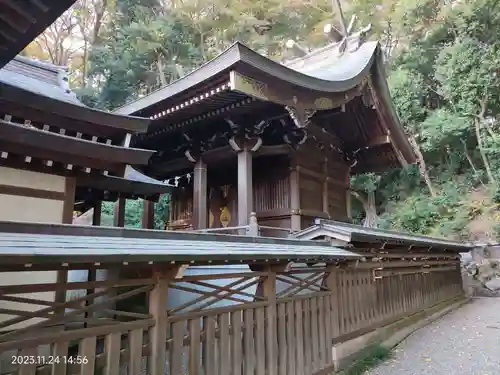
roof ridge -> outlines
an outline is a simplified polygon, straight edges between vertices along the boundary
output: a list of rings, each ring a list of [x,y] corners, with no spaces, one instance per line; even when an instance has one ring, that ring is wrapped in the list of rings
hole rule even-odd
[[[70,67],[66,66],[58,65],[45,61],[40,60],[35,58],[19,55],[18,55],[14,57],[13,61],[15,61],[29,65],[39,68],[51,71],[55,73],[57,73],[61,71],[68,72]]]

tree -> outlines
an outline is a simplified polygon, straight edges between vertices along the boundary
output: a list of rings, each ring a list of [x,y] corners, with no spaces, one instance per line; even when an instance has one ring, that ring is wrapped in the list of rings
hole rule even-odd
[[[377,227],[377,216],[376,193],[381,176],[373,173],[365,173],[367,174],[356,175],[351,178],[351,193],[362,205],[364,212],[363,226],[368,227]]]

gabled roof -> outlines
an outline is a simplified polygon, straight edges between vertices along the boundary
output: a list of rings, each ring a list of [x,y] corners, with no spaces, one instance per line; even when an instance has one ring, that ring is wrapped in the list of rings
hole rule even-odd
[[[0,2],[0,18],[2,22],[0,29],[0,69],[9,61],[20,52],[34,39],[51,24],[75,2],[75,0],[44,0],[28,1],[11,0]]]
[[[333,239],[338,246],[353,246],[357,243],[373,244],[375,248],[380,248],[380,246],[394,245],[412,247],[425,247],[433,250],[437,250],[457,252],[467,252],[473,249],[475,245],[425,236],[406,234],[394,231],[384,230],[364,227],[352,224],[322,219],[316,219],[314,225],[294,234],[294,238],[307,240],[311,240],[325,237]]]

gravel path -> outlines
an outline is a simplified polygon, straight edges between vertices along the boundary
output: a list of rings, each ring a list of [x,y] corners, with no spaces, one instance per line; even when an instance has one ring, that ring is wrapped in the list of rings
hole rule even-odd
[[[393,357],[385,363],[370,371],[366,375],[495,375],[500,374],[500,298],[475,298],[471,303],[467,304],[425,327],[415,332],[395,348]]]

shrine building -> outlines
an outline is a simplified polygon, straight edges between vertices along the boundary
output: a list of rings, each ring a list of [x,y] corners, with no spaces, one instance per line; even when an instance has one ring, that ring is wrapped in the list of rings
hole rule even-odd
[[[256,212],[259,224],[298,231],[312,225],[315,218],[351,221],[349,177],[356,173],[378,172],[415,163],[415,157],[392,105],[384,72],[382,51],[378,42],[364,42],[363,35],[358,34],[282,64],[265,57],[237,42],[211,61],[169,85],[117,109],[115,114],[148,117],[152,120],[147,132],[133,136],[130,146],[158,151],[140,170],[147,175],[161,180],[192,173],[193,178],[173,190],[171,212],[167,227],[173,229],[235,228],[247,225],[251,212]],[[265,235],[287,235],[286,231],[268,229]]]

